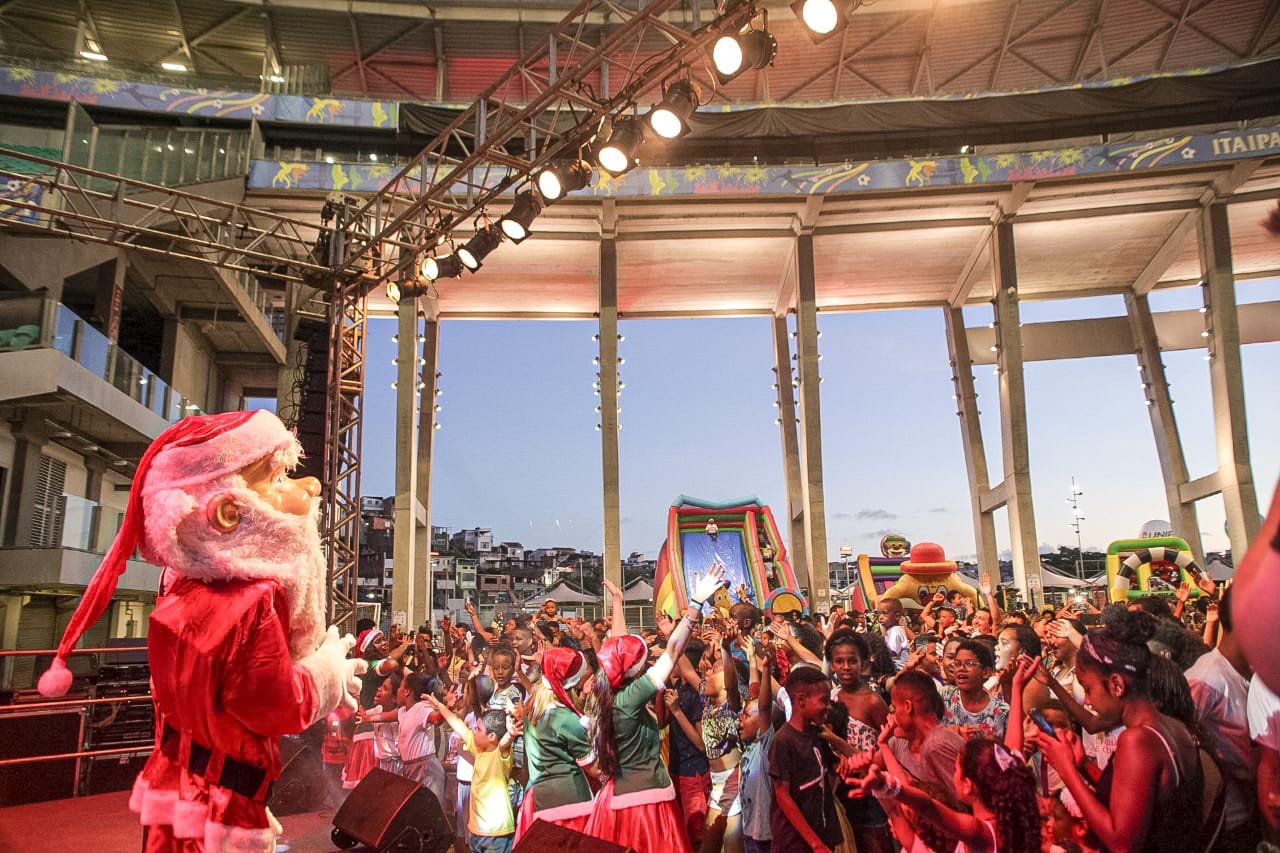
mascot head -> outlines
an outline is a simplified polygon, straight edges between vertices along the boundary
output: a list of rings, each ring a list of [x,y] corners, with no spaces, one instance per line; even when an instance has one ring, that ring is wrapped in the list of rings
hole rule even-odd
[[[886,534],[881,539],[879,545],[881,553],[885,558],[906,558],[911,548],[911,543],[903,536],[896,534]]]
[[[170,574],[203,582],[268,579],[278,581],[287,593],[290,609],[290,647],[295,659],[314,651],[323,639],[325,565],[318,532],[318,483],[312,477],[294,481],[285,475],[297,462],[301,451],[295,436],[272,414],[261,410],[187,417],[163,432],[144,453],[133,482],[123,524],[71,618],[50,669],[40,677],[39,689],[46,696],[63,695],[72,681],[65,660],[83,633],[105,612],[129,557],[135,550]]]

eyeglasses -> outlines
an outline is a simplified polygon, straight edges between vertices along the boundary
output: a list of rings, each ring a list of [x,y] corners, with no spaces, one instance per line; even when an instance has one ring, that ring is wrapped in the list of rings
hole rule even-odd
[[[971,659],[969,660],[961,660],[953,658],[955,666],[966,669],[978,669],[983,667],[980,661]]]

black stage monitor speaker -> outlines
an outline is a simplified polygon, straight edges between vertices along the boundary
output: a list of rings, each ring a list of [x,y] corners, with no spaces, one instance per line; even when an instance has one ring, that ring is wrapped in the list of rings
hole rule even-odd
[[[337,846],[345,849],[360,843],[371,847],[381,853],[445,853],[453,847],[454,834],[437,799],[428,789],[409,779],[378,769],[372,769],[350,794],[334,816],[332,839]]]
[[[515,846],[512,853],[547,853],[552,850],[558,853],[636,853],[635,848],[626,847],[544,821],[536,821]]]

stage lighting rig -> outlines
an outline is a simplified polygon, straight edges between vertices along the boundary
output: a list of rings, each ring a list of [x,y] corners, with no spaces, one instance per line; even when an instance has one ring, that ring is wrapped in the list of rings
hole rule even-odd
[[[763,12],[761,29],[748,28],[743,31],[722,35],[714,41],[711,50],[712,59],[718,82],[723,86],[748,69],[761,69],[771,64],[777,52],[777,42],[768,30],[767,12]]]
[[[665,88],[661,102],[653,106],[648,115],[649,126],[658,136],[667,139],[675,139],[689,132],[688,121],[700,105],[702,96],[701,89],[692,79],[686,78],[675,82]]]
[[[390,302],[397,303],[406,298],[410,299],[428,294],[431,286],[429,282],[412,281],[403,283],[392,281],[387,283],[386,294]]]
[[[462,276],[463,266],[457,254],[452,253],[447,255],[427,257],[422,263],[420,269],[421,276],[429,281],[434,281],[440,278],[454,278]]]
[[[485,224],[478,228],[474,236],[458,249],[456,254],[462,265],[473,273],[481,267],[484,259],[501,243],[502,233],[497,227],[486,220]]]
[[[517,195],[510,211],[499,219],[499,226],[503,234],[514,244],[518,244],[529,236],[531,223],[541,212],[543,205],[531,190],[525,190]]]
[[[860,4],[860,0],[797,0],[790,4],[798,20],[804,25],[806,33],[814,43],[819,43],[846,28],[849,23],[849,16]]]
[[[644,139],[643,125],[636,117],[628,117],[615,122],[606,142],[599,149],[596,156],[598,163],[602,169],[614,177],[619,177],[638,165],[639,161],[636,155]]]
[[[581,158],[567,163],[549,165],[538,172],[535,177],[537,187],[544,200],[548,203],[555,202],[568,193],[583,189],[591,183],[592,169],[589,163]]]

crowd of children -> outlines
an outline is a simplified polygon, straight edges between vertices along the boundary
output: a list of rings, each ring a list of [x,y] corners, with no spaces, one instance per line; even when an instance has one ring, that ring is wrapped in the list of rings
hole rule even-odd
[[[1120,851],[1254,851],[1276,841],[1275,732],[1280,725],[1276,701],[1250,673],[1233,639],[1230,594],[1201,595],[1194,606],[1185,587],[1172,602],[1154,597],[1100,611],[1083,603],[1039,614],[1003,613],[986,583],[981,603],[938,593],[920,610],[886,598],[868,618],[836,608],[824,616],[781,618],[741,600],[726,614],[702,612],[721,580],[715,568],[690,591],[691,605],[676,621],[660,616],[656,630],[629,633],[615,586],[613,618],[592,623],[563,617],[549,600],[532,619],[460,626],[441,620],[443,644],[434,648],[427,632],[386,637],[366,625],[357,648],[371,663],[358,714],[329,725],[348,740],[325,751],[349,789],[374,765],[417,780],[454,814],[459,850],[506,851],[539,821],[557,824],[641,851],[813,851],[1010,853]]]

